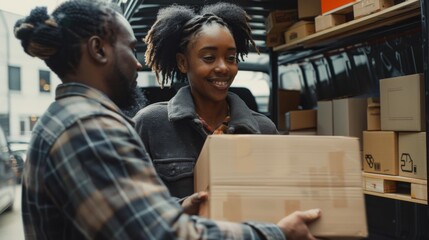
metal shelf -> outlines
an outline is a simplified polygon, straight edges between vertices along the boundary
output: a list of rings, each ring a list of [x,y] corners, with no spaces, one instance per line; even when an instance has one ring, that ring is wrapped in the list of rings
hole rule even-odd
[[[410,18],[415,17],[420,15],[420,0],[409,0],[383,10],[342,24],[310,35],[302,39],[301,39],[272,48],[274,52],[281,52],[293,49],[300,48],[321,47],[329,44],[343,38],[360,33],[384,26],[388,26]]]
[[[342,47],[345,42],[352,42],[365,37],[369,33],[368,37],[373,36],[370,34],[377,34],[379,29],[395,29],[395,25],[405,26],[411,22],[406,20],[416,19],[421,25],[422,34],[423,70],[425,77],[425,86],[426,94],[425,98],[426,106],[425,112],[427,125],[427,129],[429,129],[429,101],[429,97],[428,93],[429,89],[429,44],[428,40],[429,22],[427,18],[429,15],[429,0],[407,0],[383,10],[342,24],[313,34],[301,39],[272,48],[271,57],[271,64],[277,66],[272,66],[273,90],[273,109],[277,109],[276,103],[277,97],[275,94],[277,89],[279,56],[291,53],[293,58],[293,54],[301,51],[308,50],[310,54],[296,57],[296,59],[303,59],[309,56],[314,52],[318,54],[325,52],[336,47]],[[364,194],[422,204],[427,206],[427,200],[414,199],[410,196],[399,193],[381,193],[366,191]],[[429,157],[429,133],[427,139],[427,152]],[[405,179],[395,179],[395,181],[404,180]],[[427,179],[424,184],[420,183],[427,186]],[[428,162],[428,174],[429,172],[429,160]]]

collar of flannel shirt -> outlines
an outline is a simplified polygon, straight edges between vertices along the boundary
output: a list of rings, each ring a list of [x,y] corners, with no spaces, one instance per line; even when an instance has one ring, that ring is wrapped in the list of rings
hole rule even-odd
[[[230,113],[229,104],[228,106],[228,111],[227,115],[220,126],[219,126],[215,129],[213,128],[209,125],[207,123],[202,117],[197,114],[198,117],[201,122],[202,123],[205,130],[208,134],[225,134],[227,133],[228,125],[230,121]]]

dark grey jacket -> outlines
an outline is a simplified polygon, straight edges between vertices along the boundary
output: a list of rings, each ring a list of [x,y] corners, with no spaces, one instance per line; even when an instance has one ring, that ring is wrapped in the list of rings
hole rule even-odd
[[[193,174],[193,168],[207,136],[202,124],[196,114],[189,86],[181,88],[173,98],[168,102],[155,103],[148,106],[139,111],[134,118],[136,125],[136,130],[140,135],[159,175],[167,186],[173,196],[180,198],[191,195],[194,191]],[[264,115],[253,111],[249,109],[239,96],[233,93],[228,93],[227,99],[230,105],[230,119],[228,133],[235,134],[279,134],[273,122]]]

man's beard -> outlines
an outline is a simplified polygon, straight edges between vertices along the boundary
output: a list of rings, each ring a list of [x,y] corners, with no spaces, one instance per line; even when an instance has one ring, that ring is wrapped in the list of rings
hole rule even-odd
[[[132,87],[134,88],[129,88],[129,91],[118,99],[115,102],[125,115],[131,118],[141,109],[147,105],[147,100],[143,93],[141,89],[137,87]]]
[[[120,80],[115,88],[118,90],[118,94],[111,99],[121,110],[125,115],[131,118],[142,108],[146,106],[148,102],[141,89],[135,86],[136,85],[131,85],[129,80],[125,76],[119,69],[116,69],[116,73],[118,74],[117,78]]]

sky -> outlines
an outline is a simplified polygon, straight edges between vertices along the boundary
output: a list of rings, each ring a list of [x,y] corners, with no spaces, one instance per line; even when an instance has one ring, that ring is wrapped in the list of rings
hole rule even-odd
[[[0,0],[0,9],[3,10],[25,16],[29,15],[30,11],[36,7],[37,6],[46,6],[48,9],[48,13],[52,13],[53,10],[60,4],[66,0]]]

